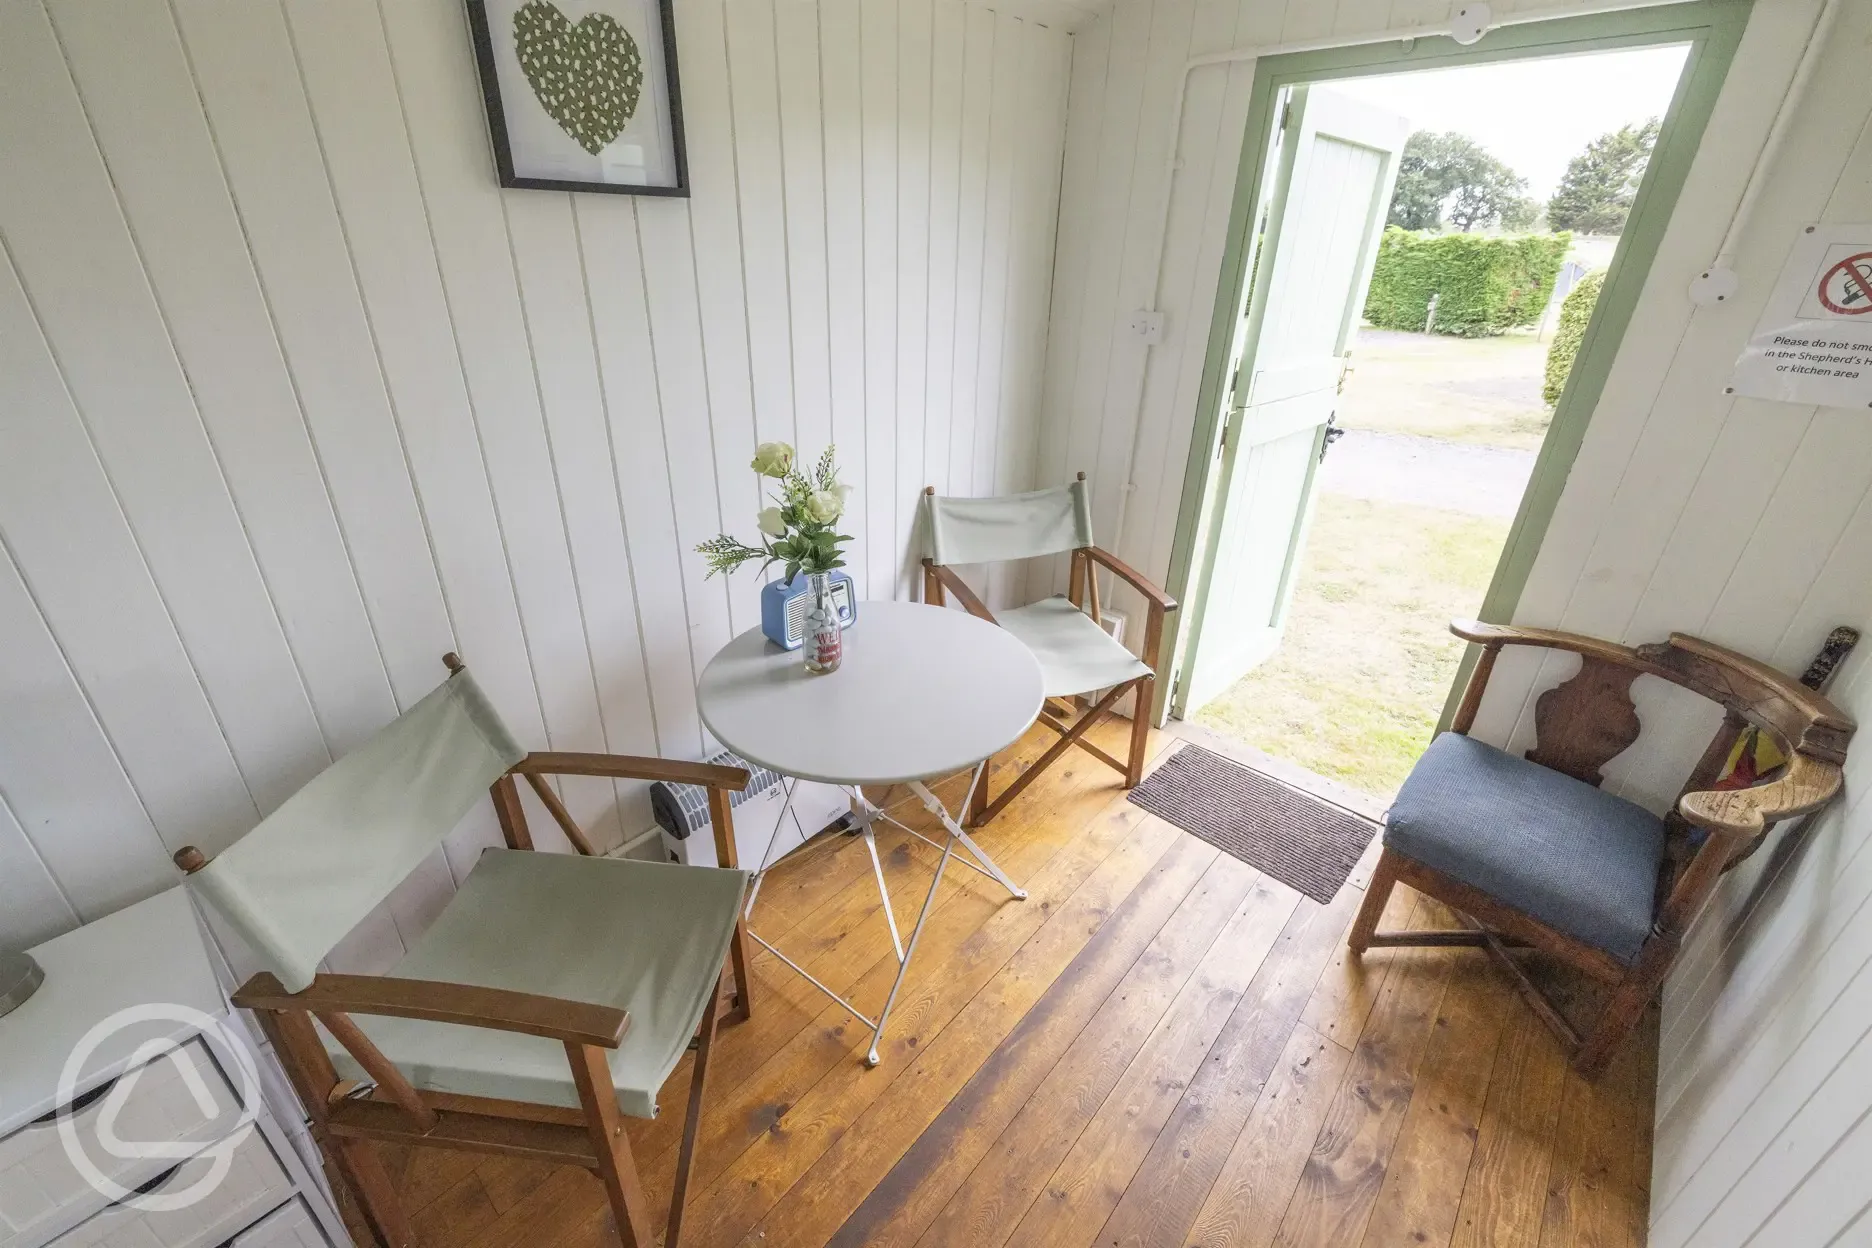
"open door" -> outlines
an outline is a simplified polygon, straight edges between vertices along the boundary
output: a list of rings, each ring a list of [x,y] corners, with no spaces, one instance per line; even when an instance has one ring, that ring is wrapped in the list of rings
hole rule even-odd
[[[1189,651],[1177,683],[1173,710],[1183,717],[1213,699],[1274,652],[1279,642],[1310,515],[1316,469],[1327,450],[1348,348],[1369,285],[1405,138],[1411,129],[1409,120],[1319,86],[1294,88],[1283,111],[1271,193],[1261,220],[1262,239],[1250,270],[1252,290],[1234,337],[1212,508],[1193,607]]]

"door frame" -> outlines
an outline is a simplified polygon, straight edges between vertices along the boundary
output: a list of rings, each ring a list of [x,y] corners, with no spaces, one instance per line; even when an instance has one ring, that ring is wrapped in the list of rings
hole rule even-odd
[[[1197,540],[1214,505],[1216,442],[1224,423],[1220,399],[1254,239],[1253,232],[1274,137],[1273,107],[1286,87],[1345,78],[1677,44],[1689,44],[1686,60],[1597,303],[1477,616],[1486,622],[1511,622],[1683,187],[1747,23],[1754,0],[1688,0],[1649,7],[1510,25],[1491,30],[1478,44],[1463,47],[1446,38],[1402,39],[1264,57],[1256,65],[1165,588],[1185,604],[1199,575]],[[1170,679],[1158,681],[1154,719],[1162,724],[1184,671],[1200,603],[1173,616]],[[1473,645],[1464,653],[1438,728],[1445,727],[1476,659]]]

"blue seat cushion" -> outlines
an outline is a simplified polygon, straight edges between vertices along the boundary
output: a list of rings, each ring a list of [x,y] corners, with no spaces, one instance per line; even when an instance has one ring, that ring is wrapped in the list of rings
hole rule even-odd
[[[1558,772],[1461,735],[1446,732],[1435,739],[1417,763],[1387,814],[1384,838],[1387,848],[1484,892],[1500,902],[1629,963],[1635,959],[1651,928],[1655,886],[1666,840],[1662,821],[1641,807]]]

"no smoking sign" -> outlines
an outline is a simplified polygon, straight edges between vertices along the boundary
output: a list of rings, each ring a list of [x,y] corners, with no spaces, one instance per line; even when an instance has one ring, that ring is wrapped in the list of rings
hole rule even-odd
[[[1751,337],[1738,359],[1726,393],[1811,405],[1872,408],[1872,225],[1812,225],[1800,231]]]
[[[1817,279],[1813,284],[1811,304],[1804,300],[1801,315],[1805,317],[1822,318],[1829,316],[1858,316],[1872,313],[1872,250],[1854,250],[1856,244],[1843,244],[1829,248]]]

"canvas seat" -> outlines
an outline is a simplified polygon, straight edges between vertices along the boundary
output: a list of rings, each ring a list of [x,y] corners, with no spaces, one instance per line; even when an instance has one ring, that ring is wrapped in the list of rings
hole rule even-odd
[[[1443,733],[1428,748],[1400,790],[1386,820],[1383,844],[1628,963],[1635,959],[1650,931],[1656,882],[1665,851],[1664,822],[1641,807],[1571,777],[1457,733]]]
[[[996,620],[1031,649],[1042,667],[1045,696],[1064,697],[1122,684],[1151,674],[1151,669],[1064,596],[1054,596],[1024,607],[998,612]]]
[[[621,1112],[644,1119],[657,1115],[656,1094],[687,1048],[734,936],[744,877],[740,871],[702,870],[659,863],[493,849],[486,851],[438,919],[388,975],[399,978],[505,989],[622,1008],[632,1021],[619,1046],[606,1054]],[[580,1104],[562,1043],[536,1036],[403,1018],[361,1017],[358,1023],[379,1049],[421,1089],[573,1108]],[[364,1080],[370,1076],[343,1045],[327,1036],[327,1049],[342,1077]]]
[[[1177,604],[1135,570],[1092,542],[1089,489],[1083,472],[1073,482],[1059,487],[991,498],[942,497],[926,487],[922,523],[926,544],[924,601],[943,606],[951,593],[965,610],[1014,634],[1034,653],[1041,666],[1047,699],[1078,698],[1081,713],[1069,723],[1070,709],[1047,703],[1037,720],[1062,738],[991,800],[986,777],[972,789],[967,822],[976,827],[993,818],[1066,751],[1076,745],[1123,774],[1127,789],[1140,782],[1161,654],[1165,617]],[[1070,554],[1070,592],[1024,606],[991,612],[956,571],[956,567],[1063,554]],[[1103,627],[1099,579],[1105,574],[1140,597],[1146,610],[1140,655],[1135,656]],[[1122,761],[1094,745],[1085,736],[1129,692],[1133,697],[1129,746]]]

